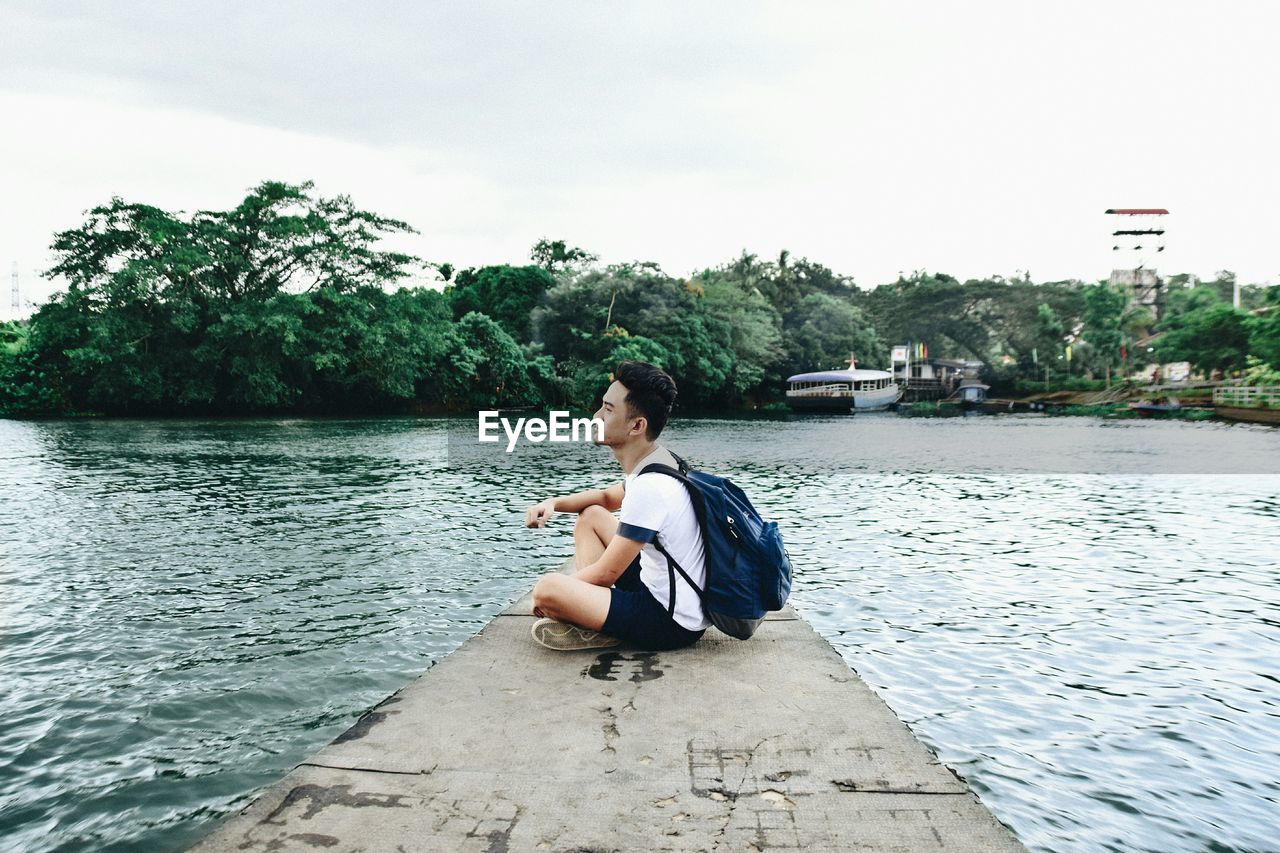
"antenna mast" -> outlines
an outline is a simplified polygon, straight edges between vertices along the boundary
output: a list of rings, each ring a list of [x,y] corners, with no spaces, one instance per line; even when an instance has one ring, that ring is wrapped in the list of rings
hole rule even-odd
[[[1162,284],[1154,266],[1157,256],[1165,250],[1165,230],[1164,219],[1170,212],[1163,208],[1114,208],[1104,211],[1108,215],[1117,217],[1111,232],[1115,260],[1110,278],[1111,285],[1130,287],[1135,302],[1149,307],[1158,319],[1162,307],[1160,297]]]

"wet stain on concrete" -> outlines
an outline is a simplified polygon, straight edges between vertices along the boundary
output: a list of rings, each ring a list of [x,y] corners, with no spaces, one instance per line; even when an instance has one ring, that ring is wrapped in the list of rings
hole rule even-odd
[[[485,853],[509,853],[511,836],[524,810],[520,807],[516,807],[515,814],[508,819],[489,819],[479,822],[472,830],[468,831],[465,837],[471,839],[483,839],[488,842],[485,848]],[[494,822],[499,824],[501,828],[486,828],[486,824],[491,827]]]
[[[323,848],[334,847],[340,843],[340,839],[336,837],[329,835],[310,833],[292,834],[289,838],[296,839],[313,847]]]
[[[617,753],[612,743],[617,740],[620,735],[617,725],[617,717],[611,706],[599,709],[605,718],[602,724],[602,731],[604,735],[604,746],[602,751],[606,751],[610,753]]]
[[[306,811],[299,817],[303,820],[309,820],[329,806],[338,805],[350,808],[409,808],[408,803],[402,803],[404,795],[381,794],[369,792],[352,792],[351,785],[324,786],[305,783],[292,789],[281,804],[262,820],[263,824],[285,825],[284,821],[276,819],[295,805],[308,800]]]
[[[635,653],[607,652],[599,655],[593,663],[584,670],[583,675],[602,681],[617,681],[619,676],[629,669],[628,680],[634,683],[654,680],[663,676],[663,670],[658,667],[659,660],[657,652],[639,652]]]
[[[336,738],[332,743],[337,744],[358,740],[368,735],[375,726],[385,721],[390,714],[399,713],[395,711],[387,712],[375,709],[368,712],[364,715],[352,726]],[[394,695],[377,707],[384,708],[400,701],[400,697]]]
[[[718,745],[696,746],[694,740],[689,740],[686,746],[691,793],[698,797],[721,801],[735,801],[740,792],[730,787],[726,780],[730,774],[744,779],[752,761],[755,748],[747,746],[737,748]]]

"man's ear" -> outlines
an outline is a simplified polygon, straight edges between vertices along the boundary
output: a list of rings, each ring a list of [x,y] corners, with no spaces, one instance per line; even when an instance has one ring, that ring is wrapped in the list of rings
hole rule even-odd
[[[632,433],[637,431],[642,435],[647,433],[647,418],[641,416],[636,418],[632,425],[631,429]]]

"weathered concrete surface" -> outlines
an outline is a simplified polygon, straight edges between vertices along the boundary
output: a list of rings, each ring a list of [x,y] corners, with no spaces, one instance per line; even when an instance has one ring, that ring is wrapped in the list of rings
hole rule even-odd
[[[367,851],[646,850],[768,850],[1017,851],[1022,847],[847,666],[835,650],[789,609],[777,615],[745,643],[710,630],[696,646],[673,652],[650,653],[625,648],[560,654],[537,646],[530,638],[531,615],[526,595],[422,677],[379,705],[349,730],[197,845],[199,851],[363,850]]]

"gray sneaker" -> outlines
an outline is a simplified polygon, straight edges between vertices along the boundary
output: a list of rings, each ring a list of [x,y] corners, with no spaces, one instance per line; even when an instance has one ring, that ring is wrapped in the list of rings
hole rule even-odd
[[[545,647],[556,650],[569,651],[612,647],[620,644],[620,639],[599,632],[549,618],[541,618],[532,625],[532,635],[535,641]]]

